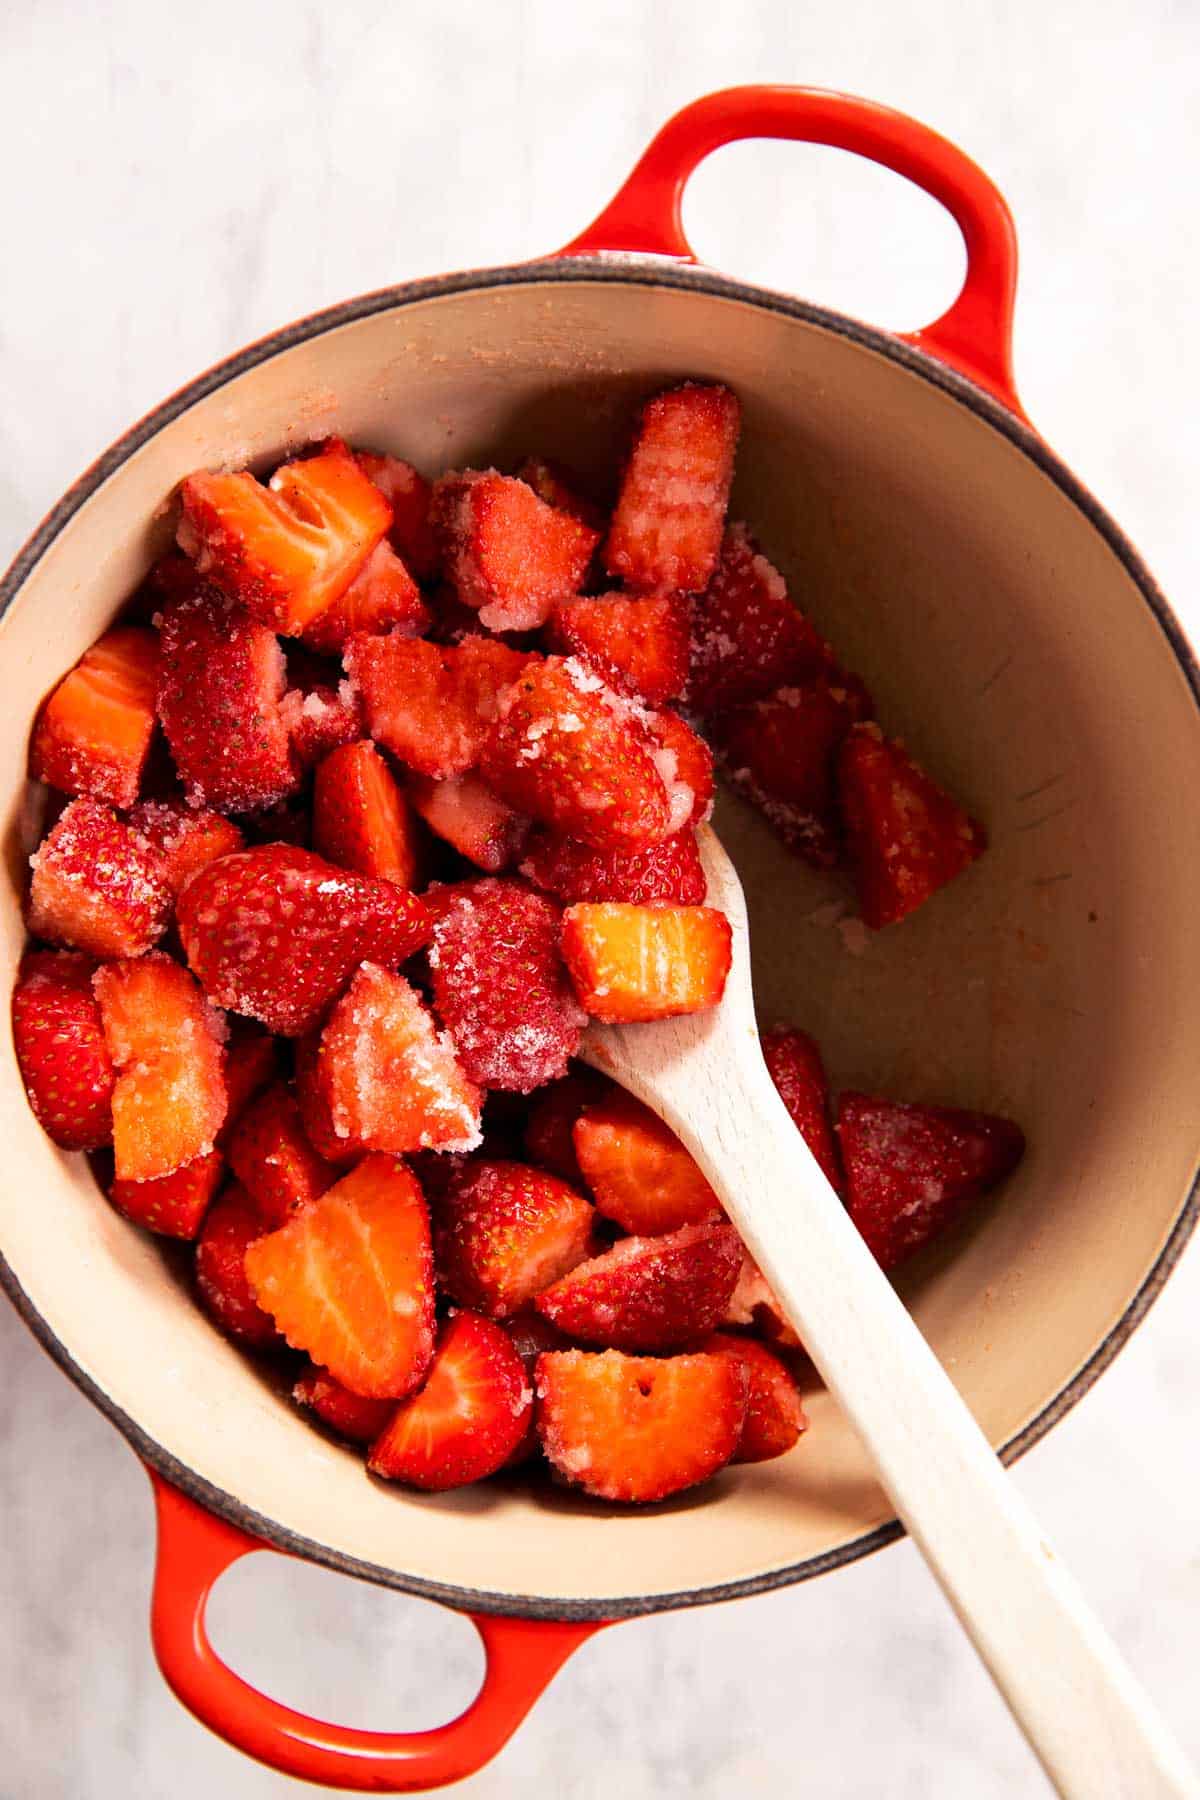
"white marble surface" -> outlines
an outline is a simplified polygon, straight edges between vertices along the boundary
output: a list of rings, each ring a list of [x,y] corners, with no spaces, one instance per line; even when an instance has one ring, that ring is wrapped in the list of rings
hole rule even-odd
[[[508,6],[208,0],[203,7],[9,0],[0,30],[0,564],[91,456],[177,384],[242,342],[315,306],[407,276],[532,254],[564,241],[594,212],[661,118],[691,96],[738,79],[796,80],[860,91],[919,114],[967,147],[996,177],[1015,207],[1024,255],[1017,366],[1028,412],[1141,545],[1183,615],[1200,631],[1194,485],[1200,447],[1194,200],[1200,14],[1184,0],[937,1],[918,7],[664,0],[517,0]],[[585,1647],[505,1754],[463,1794],[555,1793],[569,1800],[802,1792],[844,1800],[996,1800],[1045,1792],[1039,1772],[907,1544],[830,1578],[766,1598],[621,1627]],[[127,1449],[0,1306],[0,1795],[5,1800],[265,1800],[294,1786],[234,1756],[175,1706],[153,1671],[145,1627],[152,1526],[146,1481]],[[1200,1248],[1192,1248],[1146,1326],[1095,1391],[1014,1476],[1195,1756],[1200,1757],[1195,1634],[1200,1597],[1195,1495],[1200,1485],[1200,1384],[1195,1377]],[[711,261],[895,326],[933,316],[954,283],[960,258],[950,224],[890,177],[817,150],[749,145],[714,159],[695,181],[688,212],[695,244]],[[215,1608],[217,1636],[244,1669],[284,1697],[351,1722],[398,1728],[447,1716],[468,1698],[480,1663],[469,1627],[429,1607],[263,1557],[228,1582]]]

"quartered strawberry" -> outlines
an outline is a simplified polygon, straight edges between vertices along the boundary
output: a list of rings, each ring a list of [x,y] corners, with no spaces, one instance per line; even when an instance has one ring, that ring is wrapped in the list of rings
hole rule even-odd
[[[606,522],[603,510],[584,493],[581,483],[574,473],[555,460],[542,457],[531,456],[524,459],[516,472],[518,478],[528,486],[549,506],[569,514],[593,530],[600,532]]]
[[[197,1237],[208,1209],[223,1179],[225,1163],[220,1151],[214,1150],[196,1158],[171,1173],[146,1180],[114,1179],[109,1191],[109,1199],[116,1210],[134,1223],[158,1234],[189,1241]]]
[[[137,798],[154,731],[158,668],[158,638],[154,631],[133,626],[119,626],[105,633],[85,654],[44,703],[34,728],[30,756],[30,776],[71,795],[85,795],[121,807],[131,806]]]
[[[579,590],[600,535],[573,515],[548,505],[523,481],[490,471],[469,470],[445,475],[435,485],[431,515],[445,573],[462,601],[479,611],[480,622],[490,629],[531,629],[544,623],[558,600]]]
[[[270,1349],[283,1348],[283,1341],[271,1317],[258,1306],[245,1269],[245,1253],[268,1229],[249,1195],[234,1183],[210,1206],[197,1239],[194,1270],[197,1295],[206,1313],[226,1335],[251,1348]]]
[[[342,443],[331,439],[317,454],[279,466],[266,488],[247,472],[220,474],[197,472],[182,482],[183,513],[177,534],[179,544],[202,576],[210,577],[261,622],[286,635],[298,635],[323,610],[343,595],[391,523],[391,508]]]
[[[842,746],[839,763],[839,791],[862,918],[874,930],[906,917],[973,862],[986,849],[986,832],[912,760],[899,742],[886,739],[875,725],[863,724],[852,729]]]
[[[704,1010],[720,1002],[731,962],[731,931],[724,914],[708,907],[583,902],[567,909],[563,919],[562,952],[581,1004],[589,1015],[606,1022],[642,1022]]]
[[[101,958],[137,956],[158,940],[169,922],[172,896],[162,859],[145,838],[104,804],[86,797],[70,801],[31,859],[32,877],[27,919],[31,934],[45,941],[85,951]]]
[[[111,1142],[114,1072],[91,982],[97,964],[90,957],[69,952],[31,951],[22,960],[12,998],[12,1025],[14,1049],[31,1108],[51,1140],[65,1150],[93,1150]]]
[[[555,1176],[518,1162],[470,1159],[452,1175],[438,1201],[435,1252],[438,1284],[453,1300],[495,1319],[510,1316],[591,1254],[595,1211],[584,1197]]]
[[[392,521],[388,534],[391,545],[415,578],[422,583],[432,580],[439,573],[440,559],[429,518],[432,490],[429,482],[408,462],[391,456],[359,451],[355,460],[384,496],[392,510]]]
[[[479,1145],[481,1094],[465,1073],[449,1033],[438,1032],[433,1019],[407,980],[365,961],[331,1012],[322,1033],[313,1079],[327,1120],[337,1138],[360,1149],[385,1150],[398,1154],[417,1149],[471,1150]],[[312,1127],[307,1110],[304,1115],[311,1135]]]
[[[783,1362],[755,1339],[713,1332],[700,1347],[703,1353],[730,1357],[742,1366],[747,1376],[747,1401],[745,1418],[732,1461],[738,1464],[771,1460],[789,1451],[809,1425],[794,1380]]]
[[[590,1105],[611,1093],[613,1085],[606,1077],[584,1065],[575,1065],[566,1077],[548,1086],[537,1094],[526,1115],[523,1137],[524,1148],[532,1161],[574,1185],[583,1185],[583,1176],[576,1156],[573,1133],[576,1123]]]
[[[557,834],[577,837],[599,848],[634,848],[662,840],[673,830],[670,799],[654,757],[659,747],[631,706],[612,693],[594,672],[577,659],[550,658],[526,667],[501,700],[499,716],[483,747],[480,766],[484,778],[512,806],[551,827]]]
[[[368,1444],[378,1436],[390,1419],[393,1409],[392,1401],[369,1398],[353,1393],[325,1370],[311,1362],[292,1388],[292,1398],[299,1405],[314,1412],[332,1431],[354,1442]]]
[[[275,1082],[248,1105],[228,1138],[227,1155],[233,1173],[251,1195],[269,1228],[281,1225],[299,1207],[320,1196],[338,1179],[338,1171],[318,1154],[305,1131],[296,1098],[282,1082]]]
[[[268,1085],[277,1073],[278,1063],[275,1039],[255,1025],[235,1017],[228,1021],[229,1033],[226,1044],[224,1074],[227,1103],[226,1114],[219,1140],[223,1147],[236,1123],[252,1099]]]
[[[331,1105],[322,1076],[320,1059],[321,1033],[317,1030],[294,1041],[294,1090],[306,1134],[321,1158],[337,1167],[352,1164],[361,1153],[361,1147],[350,1136],[340,1136],[334,1126]]]
[[[305,646],[319,653],[339,656],[351,637],[358,633],[379,634],[395,631],[402,636],[418,636],[428,629],[433,618],[410,571],[386,539],[376,545],[347,589],[308,623],[301,636]]]
[[[689,601],[685,594],[661,594],[639,597],[611,594],[595,597],[572,596],[557,603],[548,628],[552,647],[564,654],[581,656],[615,689],[636,696],[656,707],[679,696],[685,684],[689,662]]]
[[[430,911],[423,901],[390,882],[372,880],[341,869],[309,851],[283,844],[266,844],[213,861],[192,879],[177,904],[177,921],[188,962],[214,1003],[261,1020],[272,1030],[286,1036],[300,1036],[315,1025],[361,962],[368,958],[389,967],[399,964],[428,940]]]
[[[740,1271],[743,1252],[736,1229],[725,1223],[690,1224],[663,1236],[625,1238],[601,1255],[582,1263],[536,1297],[536,1309],[574,1340],[630,1351],[666,1351],[688,1344],[715,1327],[724,1316]]]
[[[464,773],[476,766],[503,696],[529,662],[529,655],[476,635],[450,646],[394,636],[357,637],[348,646],[344,660],[361,693],[370,735],[416,772],[439,780]]]
[[[372,1399],[398,1398],[410,1392],[424,1377],[433,1350],[434,1292],[428,1209],[416,1179],[398,1158],[372,1154],[323,1195],[295,1213],[286,1225],[253,1243],[245,1254],[246,1273],[258,1304],[270,1313],[292,1348],[302,1349],[353,1393]]]
[[[703,739],[672,709],[667,708],[648,715],[645,722],[648,730],[659,746],[656,761],[665,782],[673,792],[681,786],[686,787],[692,795],[690,810],[683,823],[697,823],[710,817],[715,787],[713,753]],[[668,764],[664,759],[662,752],[668,752],[673,760]]]
[[[762,1051],[768,1070],[785,1106],[827,1179],[839,1194],[843,1191],[842,1169],[829,1117],[829,1087],[818,1046],[809,1035],[797,1029],[780,1027],[762,1034]]]
[[[717,1196],[682,1143],[657,1115],[622,1089],[616,1089],[590,1106],[574,1127],[574,1147],[580,1170],[599,1212],[636,1236],[657,1236],[718,1217],[721,1211]]]
[[[303,769],[313,769],[340,747],[362,738],[365,730],[365,720],[357,691],[349,680],[335,684],[323,681],[289,686],[280,702],[280,714],[288,736],[293,759]]]
[[[429,955],[435,1010],[454,1038],[462,1065],[470,1079],[486,1087],[526,1093],[565,1074],[568,1062],[578,1049],[585,1018],[573,994],[559,947],[560,913],[556,904],[519,881],[481,878],[441,895]]]
[[[215,811],[196,809],[177,799],[143,801],[132,809],[128,817],[128,824],[151,844],[160,857],[167,886],[176,898],[193,874],[213,860],[243,847],[243,834],[234,823]]]
[[[432,831],[470,861],[492,874],[510,867],[522,853],[533,824],[526,816],[513,810],[475,774],[469,773],[439,781],[413,773],[405,790],[412,805]]]
[[[414,886],[421,858],[420,826],[382,755],[371,741],[361,739],[333,751],[317,768],[313,796],[313,848],[332,863],[367,877],[394,882],[405,890]]]
[[[747,1405],[747,1375],[735,1357],[693,1354],[665,1358],[633,1357],[612,1349],[599,1354],[569,1350],[541,1355],[536,1368],[537,1424],[545,1455],[558,1472],[593,1496],[611,1501],[648,1502],[659,1500],[710,1478],[730,1461],[741,1437]]]
[[[905,1104],[846,1092],[838,1101],[837,1128],[846,1175],[846,1204],[851,1217],[884,1270],[893,1268],[952,1223],[974,1199],[990,1190],[1014,1170],[1024,1154],[1025,1138],[1017,1124],[999,1116],[957,1109]]]
[[[689,382],[652,398],[642,410],[603,553],[606,570],[637,592],[696,591],[706,587],[716,565],[724,525],[740,423],[739,401],[728,388]]]
[[[764,696],[781,686],[798,684],[820,673],[831,660],[831,653],[813,626],[790,600],[783,576],[762,554],[745,524],[735,523],[724,536],[719,564],[708,587],[693,603],[691,664],[685,696],[689,708],[703,717]]]
[[[790,1322],[779,1299],[752,1258],[745,1255],[733,1294],[720,1324],[751,1329],[779,1347],[798,1350],[802,1348],[801,1342]]]
[[[521,875],[566,903],[613,901],[644,905],[662,901],[683,905],[702,904],[707,888],[694,832],[690,828],[641,850],[600,850],[577,839],[556,837],[541,829],[530,838],[519,866]]]

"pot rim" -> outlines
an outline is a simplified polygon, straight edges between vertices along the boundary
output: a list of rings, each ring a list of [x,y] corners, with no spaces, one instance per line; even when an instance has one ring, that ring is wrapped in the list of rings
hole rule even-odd
[[[54,540],[103,483],[152,437],[203,398],[255,366],[303,342],[376,313],[448,296],[511,286],[595,281],[697,292],[787,315],[868,348],[948,394],[1014,445],[1050,479],[1095,528],[1127,571],[1160,628],[1200,710],[1200,666],[1188,638],[1137,551],[1096,499],[1028,425],[976,384],[900,338],[828,308],[668,258],[603,252],[466,271],[386,287],[310,314],[253,342],[185,385],[137,421],[77,478],[27,539],[0,581],[0,620]],[[816,1557],[734,1581],[674,1593],[592,1601],[505,1594],[432,1581],[345,1554],[267,1519],[196,1473],[148,1435],[77,1362],[31,1301],[0,1249],[0,1284],[32,1333],[65,1374],[114,1425],[143,1461],[202,1506],[263,1543],[347,1575],[474,1613],[547,1620],[614,1620],[750,1596],[797,1583],[865,1557],[905,1534],[895,1519]],[[997,1454],[1006,1465],[1017,1461],[1075,1406],[1128,1341],[1159,1295],[1200,1218],[1200,1159],[1192,1183],[1159,1255],[1116,1323],[1067,1383]]]

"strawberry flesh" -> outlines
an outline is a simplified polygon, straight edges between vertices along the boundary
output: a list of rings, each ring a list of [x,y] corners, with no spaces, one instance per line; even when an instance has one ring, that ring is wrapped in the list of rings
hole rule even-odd
[[[527,654],[473,634],[450,646],[394,636],[354,638],[345,650],[346,667],[360,690],[370,735],[410,768],[436,780],[461,775],[477,765],[503,696],[531,659]]]
[[[100,801],[83,798],[70,801],[31,859],[32,877],[27,918],[31,934],[38,938],[107,959],[141,955],[163,934],[169,921],[172,896],[162,858],[144,836]]]
[[[742,1247],[736,1231],[726,1223],[693,1224],[659,1237],[626,1237],[600,1256],[582,1263],[536,1297],[537,1310],[574,1340],[629,1351],[665,1351],[685,1346],[715,1327],[725,1314],[742,1266]]]
[[[550,623],[551,646],[562,654],[583,657],[615,690],[640,697],[649,705],[658,706],[677,697],[683,691],[689,668],[689,602],[685,595],[665,594],[637,597],[612,594],[595,597],[574,596],[558,602]]]
[[[732,1460],[737,1464],[772,1460],[792,1449],[809,1425],[794,1380],[780,1358],[754,1339],[713,1332],[701,1345],[702,1352],[731,1357],[744,1368],[747,1379],[747,1402],[744,1422]]]
[[[130,811],[128,822],[156,851],[161,861],[165,881],[173,897],[177,897],[193,874],[217,858],[243,848],[243,834],[234,823],[215,811],[196,809],[177,799],[143,801]]]
[[[600,1213],[636,1236],[657,1236],[716,1218],[721,1211],[717,1196],[682,1143],[655,1113],[619,1088],[590,1106],[574,1127],[574,1147],[580,1170]]]
[[[739,401],[728,388],[689,382],[652,398],[642,410],[603,553],[606,570],[636,592],[696,592],[706,586],[716,565],[726,513],[740,423]]]
[[[608,1023],[643,1022],[704,1010],[720,1002],[731,961],[731,929],[723,913],[707,907],[648,906],[613,903],[580,903],[569,908],[563,917],[562,950],[579,999],[588,1014]]]
[[[445,571],[461,601],[478,611],[481,624],[492,630],[527,630],[544,624],[557,601],[577,591],[585,577],[599,534],[570,513],[548,506],[525,482],[495,472],[469,470],[445,475],[435,484],[431,516]]]
[[[407,890],[414,886],[420,863],[420,827],[404,793],[399,788],[382,755],[370,740],[361,740],[335,749],[317,768],[313,796],[313,847],[318,853],[340,867],[374,879],[390,881]]]
[[[85,795],[121,808],[136,802],[154,731],[159,649],[155,632],[134,626],[119,626],[104,634],[56,687],[41,709],[34,731],[30,756],[30,776],[71,795]]]
[[[503,802],[476,774],[468,773],[439,781],[413,773],[405,789],[412,806],[433,832],[470,861],[490,873],[497,873],[511,866],[523,852],[532,827],[529,819]]]

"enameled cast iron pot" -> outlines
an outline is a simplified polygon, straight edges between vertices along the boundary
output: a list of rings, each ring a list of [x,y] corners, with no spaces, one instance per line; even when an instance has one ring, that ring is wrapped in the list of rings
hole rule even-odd
[[[669,122],[598,222],[556,259],[417,282],[350,302],[278,332],[201,377],[132,429],[64,497],[20,554],[0,589],[6,704],[0,735],[10,893],[0,915],[6,984],[22,947],[21,797],[28,730],[39,697],[100,632],[168,538],[173,489],[196,466],[272,460],[330,431],[436,469],[539,450],[611,466],[638,395],[686,375],[722,379],[741,395],[746,417],[732,512],[750,517],[805,607],[872,688],[888,725],[989,823],[993,848],[975,871],[864,949],[830,923],[841,889],[788,858],[753,818],[730,805],[717,821],[748,886],[761,1010],[815,1031],[839,1084],[1010,1112],[1026,1127],[1031,1150],[1016,1181],[903,1276],[904,1294],[992,1441],[1011,1460],[1077,1401],[1146,1312],[1192,1229],[1196,1209],[1200,812],[1187,802],[1200,754],[1197,668],[1176,622],[1122,534],[1023,420],[1009,370],[1016,244],[1003,199],[964,154],[917,123],[854,98],[794,88],[742,88],[702,99]],[[368,1481],[358,1456],[319,1436],[192,1305],[169,1258],[102,1204],[83,1161],[58,1155],[30,1114],[6,1037],[0,1095],[7,1178],[0,1189],[0,1273],[11,1298],[47,1349],[145,1459],[158,1495],[159,1551],[152,1633],[165,1676],[184,1703],[231,1742],[285,1773],[367,1791],[427,1787],[468,1774],[497,1752],[570,1650],[603,1621],[753,1593],[830,1570],[892,1540],[898,1529],[860,1448],[824,1392],[811,1396],[812,1434],[784,1460],[733,1470],[680,1503],[619,1512],[517,1481],[434,1498]],[[959,298],[935,325],[906,339],[696,267],[679,221],[682,187],[699,160],[722,143],[755,136],[813,140],[862,153],[916,182],[950,209],[965,237],[969,267]],[[213,1655],[202,1624],[208,1588],[234,1558],[268,1545],[471,1613],[489,1657],[482,1694],[460,1719],[436,1731],[397,1736],[345,1730],[295,1714],[245,1685]]]

